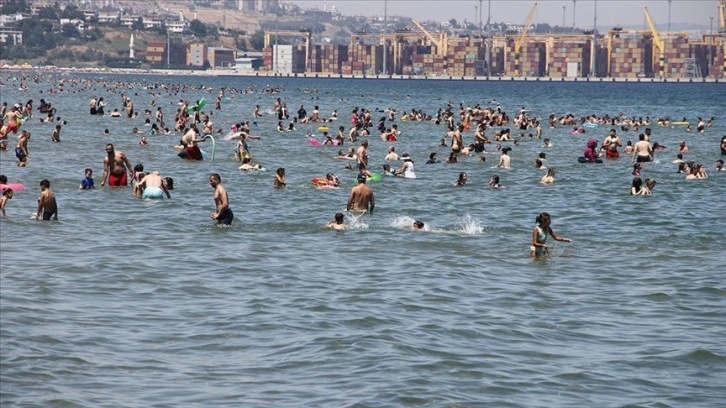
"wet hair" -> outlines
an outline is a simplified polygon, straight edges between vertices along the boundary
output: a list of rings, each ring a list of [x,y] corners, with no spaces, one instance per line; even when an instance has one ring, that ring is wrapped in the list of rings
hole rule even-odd
[[[134,171],[137,172],[142,172],[144,171],[144,167],[143,164],[140,163],[134,166]]]
[[[8,180],[7,176],[3,175],[0,175],[0,183],[5,184],[7,184]]]
[[[219,174],[217,173],[211,173],[209,177],[210,179],[214,178],[215,179],[219,182],[221,183],[221,178]]]
[[[90,168],[86,168],[84,171],[84,173],[88,173],[91,172],[92,174],[92,169]]]
[[[344,218],[344,214],[340,212],[337,212],[334,217],[336,223],[341,224],[343,223]]]
[[[417,220],[416,219],[413,223],[413,226],[419,229],[423,229],[425,225],[424,222]]]
[[[50,182],[48,181],[50,180],[44,179],[40,181],[39,185],[45,187],[45,188],[49,188],[50,186]]]
[[[545,212],[538,214],[535,220],[536,223],[540,225],[544,222],[547,221],[548,223],[551,219],[550,215],[546,212]]]
[[[173,190],[174,188],[174,182],[173,178],[169,177],[165,177],[164,180],[166,184],[168,190]]]
[[[2,189],[2,194],[3,196],[7,196],[12,195],[13,191],[11,188],[7,187],[6,187]]]

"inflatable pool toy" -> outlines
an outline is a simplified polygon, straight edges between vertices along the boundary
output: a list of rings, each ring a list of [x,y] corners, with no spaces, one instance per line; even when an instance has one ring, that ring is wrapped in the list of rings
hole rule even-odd
[[[580,163],[596,163],[601,164],[603,163],[602,159],[596,159],[595,162],[591,162],[586,159],[585,157],[581,156],[576,160]]]
[[[316,129],[321,132],[325,132],[329,131],[329,128],[326,126],[320,126]]]
[[[584,126],[586,128],[598,128],[599,126],[599,124],[595,123],[585,123]]]
[[[585,132],[584,128],[582,127],[578,127],[580,128],[572,129],[570,132],[571,135],[584,134]]]
[[[676,121],[674,122],[670,122],[671,125],[687,125],[691,124],[687,121]]]
[[[197,111],[201,111],[204,107],[206,104],[206,100],[203,96],[196,105],[189,106],[188,109],[187,107],[189,113],[193,113],[195,107],[197,109]]]
[[[313,138],[309,138],[308,141],[309,144],[313,146],[321,146],[322,144],[322,142],[318,141],[319,140]]]
[[[12,183],[8,184],[0,184],[0,191],[2,191],[8,188],[12,189],[14,193],[15,192],[22,191],[24,190],[24,185],[20,183]]]
[[[380,173],[374,173],[376,172],[372,173],[370,177],[366,177],[366,181],[369,182],[380,182],[382,179],[382,177]],[[357,183],[357,178],[353,180]]]

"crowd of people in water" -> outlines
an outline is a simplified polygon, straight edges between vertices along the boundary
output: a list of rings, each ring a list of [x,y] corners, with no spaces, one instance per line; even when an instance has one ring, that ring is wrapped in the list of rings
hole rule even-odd
[[[270,107],[253,106],[250,120],[218,125],[212,121],[215,110],[220,112],[225,96],[232,94],[277,94],[286,92],[284,87],[246,88],[225,87],[217,90],[180,84],[158,84],[144,87],[152,99],[150,106],[139,107],[131,97],[141,84],[129,83],[103,83],[118,90],[120,106],[107,113],[104,97],[93,96],[88,104],[88,115],[133,119],[145,116],[144,128],[134,127],[132,133],[140,135],[139,146],[148,144],[147,137],[158,135],[180,135],[176,146],[180,159],[194,161],[205,160],[199,144],[216,135],[235,142],[234,155],[243,171],[266,170],[255,158],[249,142],[260,137],[252,134],[252,129],[264,115],[275,115],[277,132],[295,132],[299,126],[314,124],[322,135],[322,141],[316,139],[309,130],[306,136],[310,144],[340,146],[336,159],[348,161],[346,168],[357,173],[346,207],[349,212],[374,213],[376,202],[369,181],[379,181],[383,177],[417,178],[415,162],[407,152],[399,155],[394,144],[388,146],[381,172],[376,172],[369,160],[368,145],[377,137],[383,142],[394,142],[406,136],[401,130],[406,122],[428,122],[440,126],[440,146],[449,150],[444,163],[456,164],[461,156],[478,156],[478,161],[486,162],[485,153],[499,153],[496,169],[509,169],[512,165],[510,152],[525,140],[540,140],[545,150],[554,146],[551,138],[543,138],[544,128],[570,127],[572,136],[598,129],[609,129],[602,143],[593,138],[586,140],[583,154],[576,160],[581,163],[601,163],[605,160],[620,160],[625,155],[633,165],[631,195],[652,195],[657,182],[654,178],[641,179],[644,164],[654,161],[656,153],[666,147],[652,141],[654,126],[682,127],[685,132],[693,131],[689,120],[672,121],[668,118],[658,118],[653,127],[651,118],[620,115],[589,116],[578,118],[571,114],[541,118],[534,116],[523,106],[512,116],[495,100],[484,106],[447,103],[429,114],[423,109],[398,110],[394,108],[378,109],[355,107],[346,118],[335,109],[327,116],[314,104],[310,112],[301,104],[291,113],[285,99],[279,96]],[[87,79],[60,78],[36,106],[31,98],[25,101],[3,101],[0,110],[0,150],[6,150],[14,135],[16,166],[28,166],[30,134],[26,123],[49,123],[54,125],[50,139],[51,143],[60,143],[63,127],[67,124],[51,101],[44,99],[60,92],[99,85]],[[133,166],[126,154],[107,143],[100,186],[120,187],[129,186],[135,196],[145,199],[171,198],[175,180],[156,171],[145,172],[142,164]],[[218,173],[209,175],[215,208],[210,216],[219,226],[230,226],[234,218],[227,191]],[[536,225],[532,233],[531,256],[547,256],[546,238],[570,242],[552,232],[550,214],[542,213],[536,217]],[[709,178],[706,165],[683,159],[690,149],[684,139],[679,143],[673,163],[686,180]],[[58,219],[58,207],[49,180],[39,182],[40,192],[35,218],[46,220]],[[533,167],[546,173],[538,181],[542,184],[555,184],[556,168],[546,166],[547,154],[541,151],[533,161]],[[20,183],[10,184],[5,176],[0,175],[2,217],[6,219],[6,207]],[[316,188],[340,188],[340,179],[334,172],[311,180]],[[213,104],[208,105],[205,97],[193,102],[184,98],[184,92],[217,93]],[[179,98],[176,111],[168,116],[158,101],[166,97]],[[326,227],[337,230],[346,229],[345,215],[339,211]],[[272,187],[286,188],[285,169],[281,167],[274,172]],[[30,92],[31,86],[46,80],[38,76],[24,75],[20,88]],[[79,189],[94,189],[93,169],[86,168]],[[704,119],[697,117],[694,131],[703,133],[713,126],[715,118]],[[468,174],[461,171],[452,186],[467,186]],[[638,141],[624,143],[617,132],[637,134]],[[503,188],[498,174],[493,174],[487,186],[496,189]],[[424,165],[441,163],[436,152],[432,152]],[[416,219],[411,226],[411,230],[425,230],[424,222]],[[721,157],[726,156],[726,135],[720,141]],[[723,158],[716,160],[715,171],[724,171]],[[304,93],[319,94],[318,90],[305,89]],[[348,142],[354,146],[342,149]]]

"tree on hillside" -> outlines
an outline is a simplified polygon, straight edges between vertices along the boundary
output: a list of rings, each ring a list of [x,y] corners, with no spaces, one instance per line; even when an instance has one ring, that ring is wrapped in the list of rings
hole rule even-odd
[[[4,3],[0,9],[0,14],[15,14],[17,13],[30,14],[31,11],[28,2],[24,0],[11,0]]]
[[[134,21],[131,28],[135,31],[143,31],[144,27],[143,21],[142,17],[139,17],[138,19]]]
[[[39,12],[38,16],[40,19],[57,20],[59,19],[58,13],[56,8],[48,6],[49,7],[43,7]]]
[[[264,31],[260,30],[257,30],[250,38],[250,44],[254,50],[262,50],[264,47]]]
[[[76,5],[69,4],[60,12],[59,17],[65,19],[76,19],[85,20],[85,16],[82,11],[80,11]]]
[[[61,28],[61,32],[65,38],[76,38],[80,37],[80,33],[78,29],[75,24],[71,23],[64,23]]]
[[[207,27],[204,23],[197,19],[195,19],[190,22],[189,29],[192,34],[197,37],[203,38],[207,36]]]

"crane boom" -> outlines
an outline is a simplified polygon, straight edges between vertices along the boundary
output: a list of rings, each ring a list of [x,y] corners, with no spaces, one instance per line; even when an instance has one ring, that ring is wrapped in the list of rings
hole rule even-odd
[[[659,77],[664,80],[665,76],[665,42],[658,32],[654,24],[650,14],[646,6],[643,6],[644,13],[648,24],[652,33],[654,46],[658,49],[659,69]],[[655,58],[655,52],[654,54],[654,60]]]
[[[426,36],[437,48],[437,52],[440,54],[444,52],[443,47],[440,41],[436,40],[419,22],[413,19],[412,20],[413,24],[426,35]]]
[[[726,0],[719,0],[719,32],[724,33],[726,33]]]
[[[660,52],[664,52],[664,41],[660,36],[654,24],[650,14],[646,6],[643,6],[644,11],[646,18],[648,24],[652,34],[653,34],[654,43]]]
[[[528,16],[524,26],[521,34],[515,41],[515,45],[514,52],[519,53],[523,45],[530,26],[535,16],[537,8],[537,3],[534,4]]]

